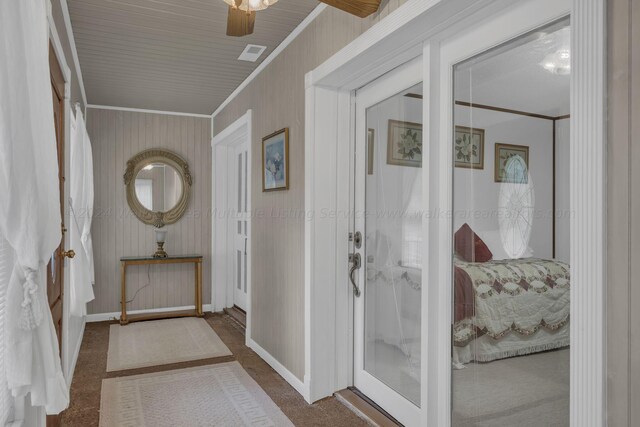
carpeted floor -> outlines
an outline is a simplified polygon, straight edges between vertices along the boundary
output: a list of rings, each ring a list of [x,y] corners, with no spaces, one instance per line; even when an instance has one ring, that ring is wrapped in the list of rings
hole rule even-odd
[[[453,427],[509,427],[513,426],[524,427],[563,427],[569,425],[569,348],[524,356],[505,359],[487,363],[473,363],[466,365],[465,369],[453,371],[452,397],[453,409]]]
[[[103,379],[201,366],[234,361],[238,361],[251,378],[256,381],[271,399],[296,426],[329,426],[336,427],[367,426],[364,422],[334,398],[328,398],[312,405],[307,404],[297,392],[265,362],[244,344],[244,333],[240,326],[227,316],[218,314],[207,314],[206,320],[234,355],[230,356],[115,372],[106,372],[109,329],[111,322],[93,323],[87,324],[84,337],[71,388],[71,406],[62,414],[61,425],[72,427],[97,427],[99,423],[100,393]]]

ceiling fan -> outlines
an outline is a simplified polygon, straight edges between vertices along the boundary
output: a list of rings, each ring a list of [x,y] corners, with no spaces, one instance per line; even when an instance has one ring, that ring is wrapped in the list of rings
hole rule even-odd
[[[321,2],[359,17],[364,18],[378,11],[381,1],[382,0],[320,0]]]
[[[253,33],[257,11],[263,10],[276,3],[279,0],[222,0],[229,5],[227,24],[227,36],[241,37]],[[376,12],[380,6],[381,0],[319,0],[322,2],[359,17],[364,18]]]
[[[279,0],[222,0],[229,5],[229,9],[227,23],[227,30],[226,34],[229,36],[240,37],[251,34],[253,34],[256,16],[256,11],[264,10],[278,1]]]

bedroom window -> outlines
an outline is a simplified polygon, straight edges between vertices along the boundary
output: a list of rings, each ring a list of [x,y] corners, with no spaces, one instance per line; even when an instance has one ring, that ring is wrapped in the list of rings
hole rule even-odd
[[[568,20],[561,20],[454,66],[453,193],[453,278],[452,425],[517,425],[534,419],[540,425],[569,425],[569,297],[570,293],[569,256],[569,141],[570,29]]]

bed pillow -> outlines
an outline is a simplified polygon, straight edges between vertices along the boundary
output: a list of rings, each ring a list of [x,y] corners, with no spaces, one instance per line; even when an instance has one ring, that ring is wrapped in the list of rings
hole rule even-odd
[[[485,262],[492,259],[492,253],[485,243],[471,228],[466,222],[454,235],[454,242],[455,250],[466,262]]]
[[[484,242],[486,244],[493,255],[492,259],[496,261],[501,260],[509,260],[513,258],[506,253],[499,230],[488,230],[486,231],[478,231],[477,234]],[[533,250],[529,247],[525,251],[520,258],[529,258],[533,256]]]

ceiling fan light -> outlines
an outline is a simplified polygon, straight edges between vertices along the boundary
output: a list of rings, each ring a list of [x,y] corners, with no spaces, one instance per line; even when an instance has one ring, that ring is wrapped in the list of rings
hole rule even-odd
[[[561,49],[553,53],[548,54],[540,64],[543,68],[553,74],[560,75],[566,75],[570,74],[571,66],[570,53],[570,49]]]
[[[279,0],[242,0],[238,6],[235,0],[222,0],[226,3],[235,9],[236,8],[245,11],[258,11],[263,10],[276,3]]]

